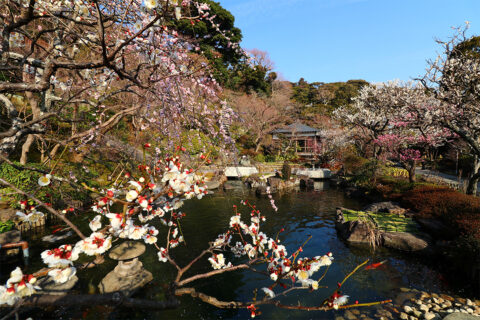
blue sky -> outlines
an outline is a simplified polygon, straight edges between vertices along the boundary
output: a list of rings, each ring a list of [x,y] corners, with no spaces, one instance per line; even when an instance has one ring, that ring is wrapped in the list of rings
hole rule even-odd
[[[221,5],[230,11],[236,18],[235,24],[243,31],[242,47],[249,49],[256,48],[267,51],[275,64],[275,70],[281,73],[286,80],[297,81],[301,76],[310,82],[316,81],[331,82],[352,79],[364,79],[371,82],[380,82],[395,79],[408,80],[424,73],[427,59],[433,59],[441,48],[433,41],[437,38],[444,40],[451,36],[453,31],[450,27],[463,25],[466,20],[470,22],[469,35],[480,35],[480,0],[276,0],[220,0]]]

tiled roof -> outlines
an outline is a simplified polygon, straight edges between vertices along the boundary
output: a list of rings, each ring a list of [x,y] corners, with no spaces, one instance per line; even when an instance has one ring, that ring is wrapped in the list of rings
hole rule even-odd
[[[300,122],[296,122],[284,128],[274,130],[273,133],[289,133],[293,132],[297,133],[312,132],[319,132],[320,130],[301,123]]]

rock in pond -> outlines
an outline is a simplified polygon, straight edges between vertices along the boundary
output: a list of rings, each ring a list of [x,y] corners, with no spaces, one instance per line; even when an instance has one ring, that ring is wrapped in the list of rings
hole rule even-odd
[[[208,190],[214,190],[219,188],[221,184],[220,181],[216,180],[211,180],[213,181],[206,181],[205,184],[206,185]]]
[[[343,208],[337,208],[336,221],[336,228],[340,237],[350,243],[376,244],[380,244],[386,247],[409,252],[417,252],[415,251],[429,252],[430,248],[429,244],[431,243],[430,238],[427,234],[422,234],[418,229],[416,224],[412,219],[398,216],[390,213],[378,213],[376,214],[368,212],[350,210]]]
[[[401,207],[398,203],[389,201],[385,201],[387,202],[381,202],[373,203],[363,208],[362,211],[367,211],[376,213],[381,212],[391,213],[400,215],[405,214],[407,210]]]
[[[38,292],[41,294],[58,295],[64,295],[68,293],[75,285],[78,281],[78,277],[75,275],[71,278],[67,281],[67,282],[59,284],[55,283],[53,279],[49,276],[41,279],[38,282],[38,286],[40,286],[42,290]]]
[[[367,223],[359,221],[349,221],[342,223],[336,223],[336,228],[341,238],[350,243],[359,244],[370,244],[377,239],[377,235],[374,229],[368,226]]]
[[[429,240],[427,236],[420,236],[405,232],[386,232],[382,234],[383,245],[388,248],[391,248],[403,251],[413,252],[416,251],[421,251],[427,249],[429,246]]]
[[[477,320],[480,318],[466,313],[457,312],[453,312],[445,317],[444,320]]]

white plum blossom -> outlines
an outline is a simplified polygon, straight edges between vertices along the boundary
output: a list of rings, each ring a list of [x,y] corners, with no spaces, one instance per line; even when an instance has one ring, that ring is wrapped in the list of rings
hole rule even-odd
[[[236,245],[232,247],[231,248],[232,254],[233,252],[236,258],[241,257],[241,256],[246,254],[243,244],[240,242],[236,242]]]
[[[262,290],[265,294],[267,296],[270,298],[274,298],[276,296],[274,292],[271,289],[264,287],[263,286]]]
[[[129,181],[129,184],[135,188],[137,192],[141,192],[143,188],[141,184],[139,182],[135,181]]]
[[[15,304],[20,298],[32,295],[38,290],[41,289],[37,286],[32,285],[38,280],[32,275],[24,275],[21,269],[18,267],[11,272],[10,277],[7,281],[5,286],[0,286],[0,305],[6,304],[11,305]]]
[[[238,215],[234,215],[236,216],[232,216],[230,220],[230,227],[232,228],[236,225],[240,225],[241,223],[241,219],[240,221],[241,217]]]
[[[101,223],[101,217],[100,215],[96,215],[89,224],[90,229],[95,232],[96,231],[101,228],[102,224]]]
[[[257,252],[256,248],[249,243],[246,245],[245,245],[244,249],[249,258],[252,259],[256,257]]]
[[[144,4],[147,9],[151,10],[157,8],[158,4],[159,4],[158,0],[144,0]]]
[[[225,263],[225,259],[223,255],[224,254],[215,254],[207,260],[212,264],[213,269],[220,269],[229,267],[231,266],[230,262],[227,266]]]
[[[317,290],[319,286],[318,281],[311,279],[305,279],[303,280],[298,280],[297,282],[301,283],[302,287],[310,288],[314,290]]]
[[[43,187],[49,185],[51,182],[51,178],[52,178],[51,174],[47,174],[42,176],[38,179],[38,184]]]
[[[343,295],[334,299],[332,303],[334,309],[338,309],[338,307],[347,303],[348,301],[349,296],[347,295]]]
[[[70,280],[76,273],[76,268],[74,267],[66,267],[68,268],[60,269],[54,269],[49,271],[48,274],[54,281],[55,283],[60,284],[64,283]]]
[[[123,216],[120,214],[112,213],[110,213],[105,215],[109,218],[111,227],[115,230],[119,229],[121,227],[123,220]]]
[[[44,263],[51,267],[63,267],[74,264],[71,262],[78,260],[80,251],[78,247],[70,245],[61,245],[61,247],[50,250],[46,250],[41,253],[41,257]]]
[[[138,196],[138,192],[135,190],[131,190],[127,192],[126,196],[126,200],[129,202],[131,202],[135,200]]]
[[[231,239],[231,235],[229,234],[220,234],[214,242],[213,245],[213,247],[219,247],[230,244]]]
[[[75,245],[75,249],[79,250],[79,251],[91,256],[98,254],[102,254],[111,248],[112,242],[112,236],[105,236],[103,233],[95,232],[88,237],[80,241]]]
[[[159,261],[163,262],[167,262],[168,258],[168,254],[166,249],[162,247],[161,247],[158,253]]]

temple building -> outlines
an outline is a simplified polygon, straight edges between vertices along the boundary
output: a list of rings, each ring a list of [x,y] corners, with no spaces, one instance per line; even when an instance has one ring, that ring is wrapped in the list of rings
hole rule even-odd
[[[279,143],[287,141],[289,145],[295,149],[298,157],[306,159],[314,159],[318,153],[319,155],[321,148],[321,130],[309,126],[298,122],[297,122],[283,128],[274,130],[271,134],[273,135],[273,141]]]

